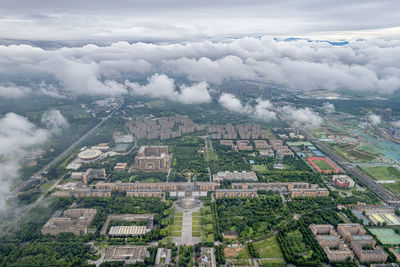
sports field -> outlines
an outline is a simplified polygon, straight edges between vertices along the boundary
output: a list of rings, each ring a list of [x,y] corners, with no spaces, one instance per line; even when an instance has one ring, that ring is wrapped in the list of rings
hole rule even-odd
[[[373,229],[369,229],[369,231],[377,237],[382,244],[400,244],[400,236],[395,233],[392,229],[386,229],[377,228]]]
[[[323,157],[310,157],[306,159],[318,172],[323,173],[338,173],[341,171],[336,167],[327,159]]]

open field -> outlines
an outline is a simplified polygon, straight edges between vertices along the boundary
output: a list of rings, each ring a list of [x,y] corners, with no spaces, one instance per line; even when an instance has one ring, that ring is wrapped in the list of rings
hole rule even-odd
[[[318,172],[323,173],[338,173],[340,170],[333,165],[328,159],[321,157],[311,157],[307,158],[307,160]]]
[[[273,236],[271,237],[260,241],[254,242],[254,246],[257,251],[258,251],[260,258],[283,258],[283,255],[277,242],[276,237],[277,236]]]
[[[378,156],[382,155],[381,151],[376,147],[372,144],[367,144],[363,145],[357,148],[357,150],[361,151]]]
[[[332,171],[335,170],[330,164],[323,160],[317,160],[313,162],[322,170]]]
[[[396,168],[392,166],[377,166],[373,167],[363,167],[363,170],[377,180],[400,180],[400,171]]]
[[[335,144],[330,146],[338,153],[350,161],[355,162],[370,162],[378,159],[377,158],[376,155],[368,153],[367,151],[361,151],[357,150],[355,145],[345,144]]]

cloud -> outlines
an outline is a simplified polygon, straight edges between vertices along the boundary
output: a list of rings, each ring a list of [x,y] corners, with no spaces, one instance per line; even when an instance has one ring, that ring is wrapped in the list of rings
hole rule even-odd
[[[137,85],[133,86],[159,97],[171,96],[177,89],[167,80],[182,81],[190,85],[205,82],[211,87],[218,89],[221,83],[239,80],[251,80],[282,85],[282,88],[291,91],[298,90],[307,91],[314,90],[367,92],[390,95],[399,90],[400,80],[400,41],[369,40],[351,42],[340,46],[320,41],[296,40],[285,41],[265,36],[258,38],[240,38],[233,40],[192,42],[182,43],[137,43],[118,42],[103,46],[92,44],[80,46],[48,49],[25,45],[0,45],[0,78],[4,84],[21,88],[29,85],[31,93],[41,93],[58,97],[68,97],[80,95],[119,95],[130,94],[127,86],[154,76],[147,87],[142,88]],[[159,85],[156,83],[166,83],[167,88],[160,88],[161,92],[156,92],[151,88]]]
[[[178,100],[183,103],[186,104],[194,104],[207,103],[211,102],[212,99],[209,92],[208,87],[208,83],[206,82],[200,82],[202,83],[195,84],[192,86],[187,87],[189,86],[182,85],[180,88],[180,93],[178,96]]]
[[[377,125],[381,123],[381,118],[382,120],[381,116],[380,116],[376,114],[370,114],[369,116],[368,114],[368,118],[367,116],[369,122],[373,125]]]
[[[233,95],[228,93],[223,93],[220,97],[218,101],[223,107],[232,112],[234,112],[241,113],[245,111],[245,109],[240,100]]]
[[[207,103],[211,101],[211,97],[208,90],[208,83],[204,82],[199,83],[191,86],[184,85],[180,86],[180,91],[175,90],[176,85],[174,79],[170,78],[163,74],[159,74],[157,73],[147,79],[147,84],[141,86],[139,83],[127,81],[125,83],[131,90],[133,94],[150,96],[156,98],[166,98],[173,101],[178,101],[185,104],[196,104]]]
[[[50,136],[50,132],[46,130],[37,127],[25,118],[14,113],[7,113],[4,117],[0,119],[0,195],[6,195],[10,193],[10,187],[15,179],[18,179],[20,167],[20,162],[29,149],[31,149],[46,142]],[[4,208],[4,198],[0,197],[0,208]]]
[[[304,108],[301,108],[297,109],[291,106],[284,106],[282,109],[283,115],[289,120],[297,126],[302,126],[308,128],[315,128],[320,127],[320,126],[323,121],[323,120],[319,115],[309,108],[308,107]]]
[[[45,112],[42,116],[41,121],[42,124],[46,125],[46,127],[51,133],[55,134],[59,134],[63,131],[62,130],[69,127],[69,124],[65,117],[63,116],[59,110],[50,110]]]
[[[17,98],[25,96],[31,91],[30,88],[23,86],[6,86],[0,85],[0,99],[1,97],[6,98]]]
[[[327,102],[323,103],[323,104],[321,108],[324,112],[324,113],[329,114],[335,113],[335,108],[334,104]]]
[[[249,103],[243,106],[240,100],[235,96],[231,94],[227,93],[223,93],[220,97],[218,101],[223,107],[232,112],[246,114],[251,117],[257,120],[261,120],[267,122],[272,121],[277,119],[276,112],[272,110],[275,109],[271,102],[258,98],[256,101],[256,105],[252,106]]]

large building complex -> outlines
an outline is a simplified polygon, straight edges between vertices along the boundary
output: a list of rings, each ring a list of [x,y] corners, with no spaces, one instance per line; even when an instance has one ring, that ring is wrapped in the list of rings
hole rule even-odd
[[[359,224],[338,224],[337,229],[337,233],[332,225],[319,225],[311,224],[310,228],[318,242],[324,250],[327,256],[330,261],[345,261],[348,259],[353,259],[353,253],[356,255],[360,262],[386,262],[388,256],[382,247],[376,246],[376,242],[372,236],[366,234],[366,230]]]
[[[135,159],[135,171],[143,171],[147,172],[154,171],[168,171],[169,167],[169,163],[170,159],[168,153],[168,146],[142,146],[139,151]]]
[[[91,180],[105,180],[107,179],[106,172],[104,168],[100,169],[94,169],[88,168],[85,173],[82,174],[82,180],[83,184],[87,185]]]
[[[44,235],[48,234],[52,235],[56,235],[60,233],[72,233],[75,235],[80,235],[87,234],[88,230],[88,227],[91,223],[95,217],[97,213],[97,209],[68,209],[63,212],[63,215],[59,214],[60,215],[55,215],[47,221],[40,232]]]

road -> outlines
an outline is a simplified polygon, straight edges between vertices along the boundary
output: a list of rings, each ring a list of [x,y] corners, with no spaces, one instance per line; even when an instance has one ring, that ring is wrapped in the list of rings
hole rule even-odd
[[[312,142],[319,149],[346,171],[354,176],[361,184],[365,186],[372,191],[379,197],[388,204],[399,206],[400,204],[399,200],[395,196],[395,195],[385,188],[378,184],[370,177],[358,169],[354,164],[350,163],[331,149],[329,146],[315,138],[307,130],[302,128],[298,128],[301,134],[303,135]]]

